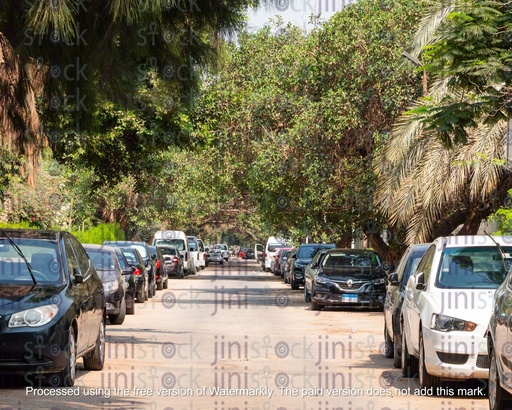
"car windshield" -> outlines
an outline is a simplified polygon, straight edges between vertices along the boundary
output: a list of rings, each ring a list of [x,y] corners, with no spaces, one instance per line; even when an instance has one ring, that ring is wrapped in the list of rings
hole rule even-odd
[[[176,255],[176,248],[160,248],[160,252],[161,251],[163,255]]]
[[[166,245],[173,246],[176,248],[180,251],[185,251],[186,247],[185,246],[185,241],[181,239],[158,239],[155,241],[155,245],[159,245],[161,246]]]
[[[506,274],[503,264],[501,255],[498,248],[494,246],[488,247],[476,247],[446,248],[443,253],[441,265],[436,282],[436,286],[443,288],[472,289],[492,289],[496,288],[504,281]],[[506,255],[512,253],[512,248],[502,248]]]
[[[300,259],[312,259],[319,250],[325,248],[325,246],[302,246],[299,250],[297,257]]]
[[[63,283],[64,277],[60,259],[57,241],[44,240],[29,238],[12,238],[13,242],[17,245],[31,266],[32,271],[38,284],[56,284]],[[0,238],[0,283],[14,283],[27,282],[32,284],[33,282],[26,264],[22,257],[17,253],[15,249],[6,238]]]
[[[112,255],[110,252],[106,252],[91,250],[87,250],[90,259],[94,266],[97,271],[105,271],[114,270],[115,268],[114,260]]]
[[[327,253],[322,261],[322,266],[328,268],[377,268],[381,266],[381,262],[378,256],[372,252],[360,252],[340,251],[338,252]]]
[[[122,251],[126,258],[129,264],[137,264],[140,262],[137,257],[135,253],[134,249],[130,248],[123,248]]]

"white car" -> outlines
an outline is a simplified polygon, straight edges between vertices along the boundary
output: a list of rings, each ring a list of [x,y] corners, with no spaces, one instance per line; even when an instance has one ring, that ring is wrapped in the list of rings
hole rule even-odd
[[[213,249],[217,249],[221,250],[222,255],[224,260],[227,262],[229,259],[229,248],[227,244],[216,244]]]
[[[407,377],[412,377],[417,371],[422,388],[433,388],[432,393],[436,395],[436,390],[442,379],[489,378],[489,359],[487,349],[486,333],[493,308],[493,299],[495,291],[503,281],[506,275],[506,266],[512,252],[512,242],[502,237],[492,237],[481,235],[443,237],[436,239],[424,254],[416,270],[407,283],[401,315],[402,325],[402,374]]]

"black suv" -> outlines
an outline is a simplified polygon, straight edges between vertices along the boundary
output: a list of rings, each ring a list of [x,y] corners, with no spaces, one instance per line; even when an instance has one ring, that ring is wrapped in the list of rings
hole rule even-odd
[[[288,272],[288,278],[287,282],[289,282],[292,290],[298,290],[300,285],[304,285],[304,278],[305,268],[311,261],[317,252],[322,249],[328,249],[335,248],[335,244],[329,244],[309,243],[300,245],[296,252],[295,257],[291,259]]]
[[[26,382],[41,381],[45,377],[51,386],[73,386],[76,378],[76,360],[81,356],[86,370],[100,370],[104,367],[105,349],[105,332],[106,314],[103,284],[83,247],[77,239],[68,232],[28,230],[0,230],[0,373],[13,373],[24,374]]]

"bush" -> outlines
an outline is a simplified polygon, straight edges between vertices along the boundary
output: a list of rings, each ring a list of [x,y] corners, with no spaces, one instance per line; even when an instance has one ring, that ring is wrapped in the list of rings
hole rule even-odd
[[[72,231],[73,235],[82,243],[97,244],[102,244],[106,240],[124,240],[125,238],[124,232],[118,223],[105,223],[97,226],[93,228],[83,231]]]

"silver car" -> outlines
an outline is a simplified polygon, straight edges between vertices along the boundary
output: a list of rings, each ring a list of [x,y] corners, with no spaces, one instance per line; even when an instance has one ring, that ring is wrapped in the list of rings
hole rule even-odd
[[[225,263],[224,262],[224,258],[222,252],[222,250],[218,249],[212,249],[210,252],[208,259],[209,264],[210,263],[215,262],[221,264]]]

